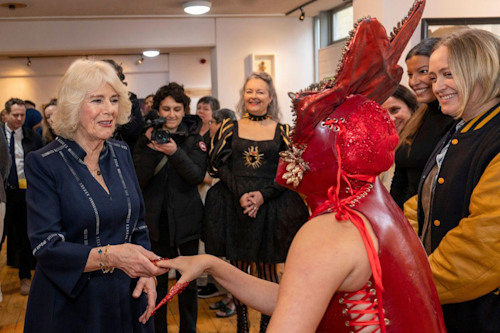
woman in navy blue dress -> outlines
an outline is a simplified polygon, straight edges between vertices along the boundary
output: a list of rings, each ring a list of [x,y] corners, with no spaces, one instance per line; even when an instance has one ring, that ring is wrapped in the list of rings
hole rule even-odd
[[[127,91],[110,65],[100,61],[78,60],[70,66],[62,80],[58,98],[58,108],[53,117],[53,129],[59,136],[45,147],[29,155],[26,162],[28,219],[28,233],[37,264],[26,313],[25,332],[153,332],[153,321],[148,319],[156,301],[155,280],[152,276],[160,271],[150,261],[159,257],[149,251],[150,243],[144,219],[144,205],[128,146],[122,142],[110,139],[117,125],[127,123],[130,113],[130,103]]]

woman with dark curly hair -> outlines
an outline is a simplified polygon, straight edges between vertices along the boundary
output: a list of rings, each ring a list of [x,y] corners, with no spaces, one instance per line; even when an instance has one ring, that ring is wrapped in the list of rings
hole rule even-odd
[[[148,128],[138,141],[134,153],[134,162],[140,185],[142,189],[146,208],[146,219],[154,252],[163,257],[173,258],[179,255],[197,255],[203,215],[203,206],[197,187],[204,179],[206,167],[207,149],[200,135],[201,119],[195,115],[189,115],[190,98],[186,95],[182,86],[173,82],[160,88],[155,94],[153,108],[158,111],[159,118],[153,121],[158,125]],[[194,280],[179,297],[180,332],[196,332],[197,310],[197,286]],[[155,332],[167,332],[166,307],[162,307],[155,316]],[[168,292],[168,275],[158,277],[157,293],[160,300]],[[164,131],[162,135],[155,136],[159,131]]]

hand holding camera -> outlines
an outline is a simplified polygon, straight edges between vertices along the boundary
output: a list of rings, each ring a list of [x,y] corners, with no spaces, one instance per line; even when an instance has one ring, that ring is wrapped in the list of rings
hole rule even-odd
[[[146,131],[145,132],[146,137],[151,141],[148,143],[148,147],[157,151],[159,151],[167,155],[173,155],[177,150],[177,145],[167,130],[163,129],[166,119],[161,117],[159,117],[152,120],[148,120],[145,127]]]

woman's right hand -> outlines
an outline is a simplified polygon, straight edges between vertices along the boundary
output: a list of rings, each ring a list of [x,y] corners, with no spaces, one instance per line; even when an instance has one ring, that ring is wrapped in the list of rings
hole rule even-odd
[[[123,270],[126,274],[132,278],[141,277],[149,277],[164,274],[168,272],[168,270],[160,267],[152,263],[152,260],[162,259],[161,257],[139,245],[133,244],[121,244],[109,246],[107,250],[107,254],[101,254],[108,259],[102,258],[106,265]]]
[[[187,282],[193,281],[204,273],[206,269],[210,268],[210,260],[211,256],[207,255],[196,255],[194,256],[180,256],[173,259],[169,259],[157,261],[155,264],[160,268],[169,270],[170,269],[175,269],[181,273],[181,278],[176,282],[180,284]]]

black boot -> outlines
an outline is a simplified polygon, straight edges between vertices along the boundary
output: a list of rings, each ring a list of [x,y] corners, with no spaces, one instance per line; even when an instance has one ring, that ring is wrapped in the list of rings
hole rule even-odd
[[[260,329],[260,333],[265,333],[270,320],[270,316],[269,316],[262,314],[261,313]]]
[[[236,306],[237,318],[237,332],[240,333],[248,333],[249,331],[248,311],[246,305],[238,305]]]

